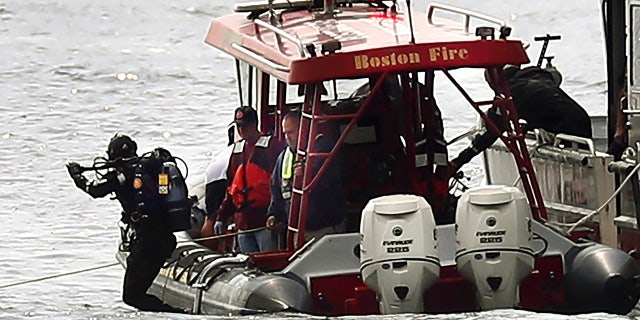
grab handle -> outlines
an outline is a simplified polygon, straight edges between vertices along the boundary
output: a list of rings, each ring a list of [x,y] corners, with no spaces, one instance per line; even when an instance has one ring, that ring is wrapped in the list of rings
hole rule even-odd
[[[464,16],[465,18],[464,28],[467,33],[469,32],[470,21],[472,17],[473,18],[487,22],[495,24],[501,27],[506,26],[506,22],[502,20],[486,15],[476,12],[469,10],[438,3],[433,3],[429,5],[427,13],[427,20],[429,24],[433,25],[433,15],[436,9],[438,9],[449,13],[458,14]]]
[[[592,139],[581,137],[565,134],[557,134],[554,139],[553,147],[558,147],[562,141],[567,142],[568,142],[586,145],[590,154],[595,156],[595,147]]]

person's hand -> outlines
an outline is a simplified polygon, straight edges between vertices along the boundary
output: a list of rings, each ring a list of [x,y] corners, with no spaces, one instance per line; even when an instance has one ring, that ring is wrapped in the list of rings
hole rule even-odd
[[[224,223],[221,221],[216,221],[213,228],[216,235],[219,235],[224,234]]]
[[[269,216],[266,221],[266,227],[269,228],[273,228],[275,226],[276,222],[275,217],[273,216]]]
[[[73,177],[82,173],[82,169],[80,165],[78,163],[74,162],[70,162],[66,164],[67,169],[71,177],[72,176]]]
[[[86,179],[85,178],[82,174],[82,169],[81,167],[78,163],[72,162],[66,164],[67,169],[76,186],[77,187],[83,190],[85,190],[87,183]]]
[[[294,176],[302,176],[303,172],[303,163],[300,161],[298,161],[293,164],[293,172]]]

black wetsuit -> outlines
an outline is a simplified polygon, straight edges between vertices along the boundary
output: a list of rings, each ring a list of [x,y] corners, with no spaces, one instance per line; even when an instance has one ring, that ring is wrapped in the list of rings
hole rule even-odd
[[[162,219],[142,219],[136,222],[132,221],[131,216],[138,208],[134,197],[133,180],[135,173],[135,168],[132,164],[123,168],[111,169],[99,180],[89,181],[79,173],[71,173],[76,186],[95,198],[102,197],[114,192],[123,209],[122,221],[130,225],[133,229],[135,235],[130,244],[123,287],[123,301],[127,304],[143,311],[178,312],[184,311],[165,304],[155,296],[147,294],[147,292],[165,261],[171,254],[176,246],[176,239],[172,232],[168,223]]]
[[[551,74],[537,67],[529,67],[516,72],[509,80],[511,95],[519,118],[528,121],[524,130],[531,130],[539,128],[555,134],[562,133],[588,138],[592,138],[591,123],[588,113],[574,100],[570,97],[559,87],[555,83]],[[478,154],[490,146],[498,139],[498,135],[489,129],[474,138],[471,146],[460,153],[456,159],[452,160],[453,165],[458,168],[469,161]],[[493,106],[488,111],[487,115],[500,129],[503,122],[500,118],[497,107]]]

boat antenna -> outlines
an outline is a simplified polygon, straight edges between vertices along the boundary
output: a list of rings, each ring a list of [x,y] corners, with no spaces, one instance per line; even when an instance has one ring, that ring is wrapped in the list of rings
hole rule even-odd
[[[268,1],[269,19],[271,23],[271,24],[275,25],[276,18],[274,9],[273,8],[273,0],[268,0]]]
[[[393,0],[393,2],[391,8],[390,7],[391,14],[393,17],[397,16],[397,0]]]
[[[411,35],[410,45],[411,44],[415,44],[415,39],[413,26],[412,17],[411,6],[411,2],[410,0],[406,0],[406,3],[408,12],[409,20],[409,24]]]
[[[324,14],[326,15],[330,15],[334,14],[335,8],[335,4],[336,6],[335,0],[324,0]]]

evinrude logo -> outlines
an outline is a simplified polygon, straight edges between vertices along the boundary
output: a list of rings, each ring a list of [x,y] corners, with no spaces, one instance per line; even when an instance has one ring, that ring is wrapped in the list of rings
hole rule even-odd
[[[398,54],[394,52],[388,55],[378,56],[371,56],[364,54],[355,56],[354,59],[355,68],[359,70],[360,69],[376,68],[383,67],[399,65],[412,64],[416,64],[422,62],[419,53]]]
[[[481,244],[482,243],[502,243],[503,239],[506,234],[506,230],[497,230],[495,231],[477,231],[475,235],[475,236],[479,238]]]
[[[464,48],[458,49],[449,49],[444,46],[441,47],[429,48],[429,58],[431,62],[434,62],[440,60],[446,61],[451,60],[459,60],[457,59],[466,60],[468,57],[468,50]]]
[[[386,247],[386,252],[389,253],[403,253],[410,252],[410,244],[411,246],[413,242],[412,238],[407,240],[384,240],[382,244],[383,247]]]

